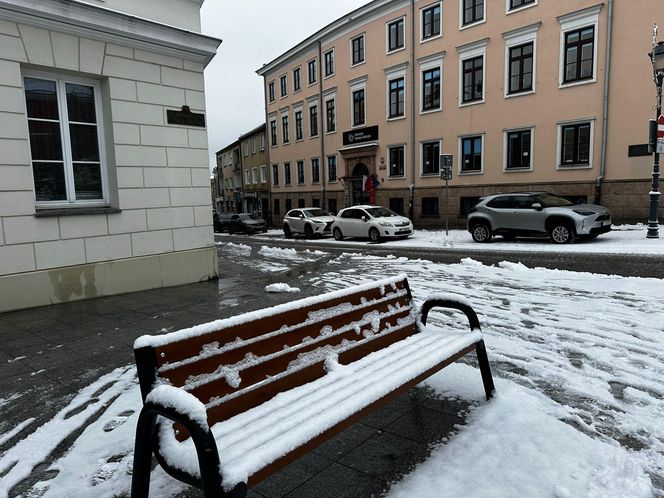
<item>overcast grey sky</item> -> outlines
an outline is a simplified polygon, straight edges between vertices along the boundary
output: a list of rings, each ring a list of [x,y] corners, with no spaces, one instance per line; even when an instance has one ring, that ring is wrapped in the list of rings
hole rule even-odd
[[[269,62],[334,20],[369,2],[365,0],[206,0],[201,10],[203,33],[223,39],[217,55],[207,67],[205,74],[209,145],[212,154],[232,142],[240,135],[256,127],[265,120],[262,79],[254,72],[264,64]]]

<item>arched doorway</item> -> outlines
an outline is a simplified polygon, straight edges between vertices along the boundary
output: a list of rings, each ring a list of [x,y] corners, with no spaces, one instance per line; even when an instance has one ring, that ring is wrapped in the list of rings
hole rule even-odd
[[[369,192],[364,192],[363,178],[369,175],[369,169],[364,163],[360,162],[353,167],[351,182],[352,186],[352,205],[367,204],[369,203]]]

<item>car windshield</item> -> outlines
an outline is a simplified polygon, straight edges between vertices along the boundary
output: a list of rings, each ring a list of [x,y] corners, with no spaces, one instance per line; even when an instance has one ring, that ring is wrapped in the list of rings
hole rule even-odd
[[[328,213],[326,212],[322,209],[312,209],[308,210],[303,210],[305,217],[310,218],[320,216],[328,216]]]
[[[545,207],[552,207],[571,206],[575,205],[573,203],[566,199],[553,194],[544,193],[546,194],[538,194],[537,197],[544,208]]]
[[[240,214],[239,216],[241,220],[257,220],[259,219],[258,216],[257,216],[253,214]]]
[[[366,211],[373,217],[387,217],[398,216],[397,214],[390,210],[386,208],[382,207],[376,207],[372,208],[367,208]]]

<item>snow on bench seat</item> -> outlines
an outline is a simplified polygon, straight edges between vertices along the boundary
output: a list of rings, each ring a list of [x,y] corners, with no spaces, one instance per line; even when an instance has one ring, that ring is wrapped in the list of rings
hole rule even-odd
[[[228,490],[238,483],[247,481],[251,475],[342,421],[449,358],[479,342],[482,338],[479,331],[456,333],[419,325],[419,333],[347,365],[340,365],[333,356],[326,360],[327,374],[316,381],[279,394],[262,405],[213,426],[212,430],[218,447],[224,488]],[[196,476],[199,472],[195,449],[191,440],[177,441],[170,424],[163,424],[160,433],[160,448],[162,455],[170,465]]]

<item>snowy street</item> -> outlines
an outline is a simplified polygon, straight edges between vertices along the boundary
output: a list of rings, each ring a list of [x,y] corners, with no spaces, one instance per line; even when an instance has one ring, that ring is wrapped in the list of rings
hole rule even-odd
[[[478,369],[468,364],[453,365],[425,382],[441,398],[459,420],[444,437],[431,441],[430,454],[377,491],[394,497],[489,496],[621,497],[664,496],[664,343],[664,280],[529,268],[515,262],[489,266],[468,258],[452,265],[392,256],[278,248],[254,238],[250,245],[221,240],[218,244],[221,274],[237,272],[242,285],[279,302],[352,286],[363,281],[406,273],[416,301],[440,292],[462,295],[472,302],[480,318],[498,393],[495,399],[485,403]],[[129,491],[135,420],[141,405],[133,364],[128,360],[73,394],[59,412],[36,425],[28,416],[13,424],[0,423],[0,496],[50,497],[123,496]],[[151,496],[199,496],[158,470],[152,476]],[[216,298],[225,317],[256,307],[256,302],[231,299],[236,290],[226,288]],[[460,316],[433,312],[429,323],[465,326]],[[21,401],[19,394],[1,391],[0,406],[4,410]],[[397,417],[372,438],[400,435]],[[279,495],[308,496],[305,484]],[[6,366],[30,360],[10,357]],[[257,489],[249,496],[275,496]],[[344,465],[343,455],[329,467]]]

